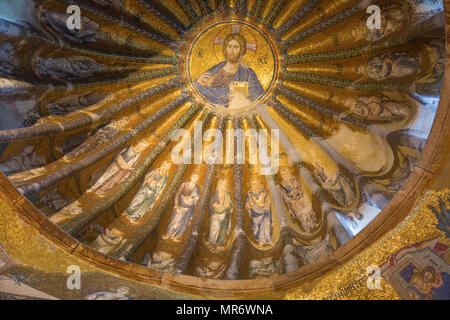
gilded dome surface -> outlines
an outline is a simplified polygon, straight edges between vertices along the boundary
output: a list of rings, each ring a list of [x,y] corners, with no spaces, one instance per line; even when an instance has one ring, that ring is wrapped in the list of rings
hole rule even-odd
[[[111,264],[119,263],[125,271],[131,263],[153,271],[228,281],[269,278],[284,275],[326,259],[371,224],[396,196],[405,195],[403,188],[412,175],[428,141],[440,99],[446,65],[445,26],[442,2],[410,0],[381,1],[333,0],[290,1],[282,0],[34,0],[34,6],[15,19],[0,16],[0,169],[17,191],[26,197],[62,244],[74,241],[95,252],[93,260],[106,256]],[[380,25],[376,28],[369,27],[372,15],[366,8],[374,4],[380,9]],[[78,16],[67,8],[72,4],[80,9],[80,28],[69,26]]]

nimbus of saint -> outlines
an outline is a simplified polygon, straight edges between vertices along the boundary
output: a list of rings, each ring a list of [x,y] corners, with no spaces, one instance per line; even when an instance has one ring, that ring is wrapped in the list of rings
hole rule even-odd
[[[262,185],[258,178],[253,178],[251,181],[251,187],[246,196],[246,208],[251,218],[251,226],[254,238],[259,244],[267,244],[272,242],[272,221],[271,202],[267,192]]]
[[[222,246],[226,238],[230,223],[230,218],[231,212],[233,208],[233,204],[231,194],[227,189],[226,183],[226,179],[221,179],[218,184],[217,190],[213,193],[210,204],[210,228],[208,237],[208,241],[213,245]]]
[[[135,196],[131,202],[128,206],[125,211],[129,220],[133,222],[137,222],[140,219],[147,213],[151,211],[158,198],[164,189],[167,183],[168,179],[168,170],[170,166],[169,162],[165,161],[160,167],[153,170],[145,176],[141,185]]]
[[[197,202],[198,204],[200,193],[200,187],[196,184],[199,178],[197,174],[191,175],[191,180],[187,182],[182,183],[175,196],[175,205],[173,209],[171,221],[167,229],[166,234],[169,238],[175,239],[181,237],[184,233],[189,225],[195,209]]]
[[[212,103],[228,108],[237,108],[249,105],[264,93],[264,90],[254,71],[249,67],[241,63],[241,58],[245,56],[247,45],[245,38],[241,35],[236,33],[232,33],[225,38],[222,50],[226,60],[209,69],[194,81],[196,87],[203,96]]]

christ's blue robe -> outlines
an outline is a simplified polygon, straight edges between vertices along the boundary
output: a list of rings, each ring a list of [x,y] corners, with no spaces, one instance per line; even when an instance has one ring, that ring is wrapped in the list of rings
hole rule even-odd
[[[254,101],[264,93],[264,89],[259,81],[255,72],[250,68],[239,63],[239,68],[234,76],[233,81],[248,82],[248,95],[247,99]],[[212,103],[225,106],[229,106],[229,87],[216,87],[204,86],[198,82],[198,78],[194,81],[196,87],[204,97]],[[211,68],[204,73],[210,73],[213,78],[228,62],[224,61]]]
[[[437,288],[433,288],[433,293],[434,299],[439,300],[449,300],[450,298],[450,276],[447,272],[443,272],[441,273],[443,280],[443,282],[441,286]]]

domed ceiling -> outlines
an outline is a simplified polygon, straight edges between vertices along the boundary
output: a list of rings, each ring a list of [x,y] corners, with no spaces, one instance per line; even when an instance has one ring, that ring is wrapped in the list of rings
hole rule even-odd
[[[410,0],[383,1],[331,0],[290,1],[282,0],[35,0],[21,17],[0,19],[0,171],[54,226],[54,235],[64,240],[70,236],[99,254],[154,270],[209,279],[234,280],[259,279],[289,273],[327,257],[369,225],[400,191],[413,172],[428,139],[438,107],[446,64],[445,27],[442,2]],[[369,27],[374,15],[366,9],[375,3],[382,13],[379,28]],[[80,28],[76,28],[77,13],[67,8],[75,4],[80,10]]]

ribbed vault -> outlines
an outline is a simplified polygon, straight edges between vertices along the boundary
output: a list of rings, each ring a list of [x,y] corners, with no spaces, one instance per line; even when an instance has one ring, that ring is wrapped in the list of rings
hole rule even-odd
[[[336,251],[356,236],[370,238],[370,225],[393,225],[402,198],[414,197],[426,165],[419,162],[438,110],[447,57],[443,5],[435,1],[396,0],[392,1],[319,0],[310,1],[234,0],[34,0],[34,15],[26,19],[0,19],[0,130],[0,169],[12,186],[10,193],[27,197],[26,215],[39,222],[56,243],[104,268],[146,281],[155,281],[172,273],[174,282],[191,281],[197,287],[196,278],[224,280],[208,284],[220,290],[230,288],[230,280],[259,279],[255,282],[234,283],[263,291],[274,284],[266,279],[279,279],[280,288],[301,279],[300,271],[312,273],[337,260]],[[232,78],[223,86],[227,73],[216,67],[226,55],[222,49],[231,33],[245,39],[245,55],[241,56],[242,79]],[[209,129],[223,133],[223,151],[242,145],[245,151],[244,163],[239,163],[235,152],[223,163],[193,162],[200,153],[206,159],[219,153]],[[193,153],[191,163],[174,163],[173,154],[181,142],[173,138],[179,128],[190,133]],[[380,29],[368,30],[366,9],[371,3],[381,7],[382,21]],[[77,4],[82,10],[82,30],[69,30],[67,6]],[[246,95],[246,103],[234,103],[228,95],[229,82]],[[266,129],[267,139],[259,140],[250,135],[227,137],[227,131],[259,132]],[[267,145],[270,167],[259,152]],[[269,175],[264,173],[276,162],[280,164]],[[223,75],[210,80],[204,72]],[[258,154],[255,164],[250,162],[251,154]],[[225,91],[224,101],[215,89]],[[198,128],[206,135],[195,135]]]

